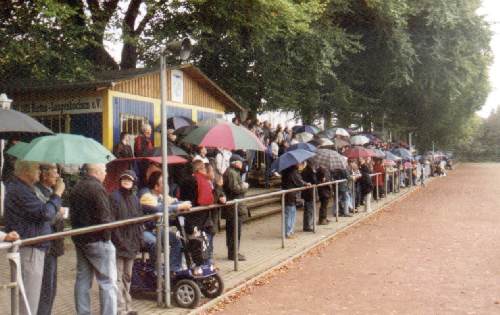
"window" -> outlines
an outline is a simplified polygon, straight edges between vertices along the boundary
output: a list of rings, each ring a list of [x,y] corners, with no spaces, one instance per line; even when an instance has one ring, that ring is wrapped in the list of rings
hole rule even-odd
[[[126,132],[131,135],[139,135],[141,132],[141,128],[143,124],[148,123],[147,117],[129,114],[120,114],[120,123],[121,121],[120,128],[120,132]]]
[[[69,133],[70,125],[70,119],[69,114],[65,114],[63,115],[53,115],[41,116],[35,117],[38,121],[51,130],[56,133]]]

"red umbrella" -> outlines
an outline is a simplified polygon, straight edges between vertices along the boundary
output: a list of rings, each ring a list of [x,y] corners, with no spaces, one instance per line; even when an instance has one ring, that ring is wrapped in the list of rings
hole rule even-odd
[[[363,158],[373,157],[376,156],[374,152],[372,150],[357,146],[356,147],[352,147],[347,149],[343,154],[344,155],[350,159]]]
[[[155,156],[153,157],[146,157],[126,158],[116,159],[107,164],[107,173],[103,185],[109,193],[118,188],[119,176],[126,170],[131,169],[131,164],[135,161],[145,160],[156,163],[161,164],[162,162],[162,156]],[[183,164],[188,162],[187,160],[178,156],[172,155],[167,157],[167,165]]]

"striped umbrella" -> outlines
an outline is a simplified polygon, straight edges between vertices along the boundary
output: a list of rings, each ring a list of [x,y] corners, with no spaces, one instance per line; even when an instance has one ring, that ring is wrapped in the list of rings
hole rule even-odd
[[[245,128],[228,122],[220,122],[213,125],[201,125],[189,133],[182,141],[188,143],[195,144],[193,145],[215,148],[224,148],[230,150],[247,150],[264,151],[265,147],[257,137],[252,132]]]
[[[340,154],[334,150],[324,149],[319,148],[316,152],[316,155],[311,160],[315,165],[319,167],[319,166],[323,167],[328,170],[332,171],[336,169],[346,169],[347,166],[345,162],[345,158]]]

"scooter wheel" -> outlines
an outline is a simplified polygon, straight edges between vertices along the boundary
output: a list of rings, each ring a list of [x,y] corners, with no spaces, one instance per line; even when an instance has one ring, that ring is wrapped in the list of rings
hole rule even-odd
[[[173,293],[176,304],[181,307],[186,308],[194,308],[198,306],[200,300],[201,294],[200,289],[196,282],[188,279],[182,279],[176,283]]]
[[[205,297],[210,298],[214,298],[219,296],[223,293],[224,289],[224,284],[222,279],[219,274],[215,274],[203,280],[201,284],[201,291]]]

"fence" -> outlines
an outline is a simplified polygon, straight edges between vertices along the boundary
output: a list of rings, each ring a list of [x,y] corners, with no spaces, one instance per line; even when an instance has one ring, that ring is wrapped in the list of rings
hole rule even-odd
[[[10,282],[0,287],[11,290],[11,314],[18,314],[19,296],[19,285],[22,281],[19,278],[19,247],[37,244],[43,242],[89,233],[112,229],[132,224],[143,223],[149,221],[159,221],[163,218],[163,213],[157,213],[136,218],[64,231],[47,235],[17,241],[13,243],[0,243],[0,250],[10,250],[8,257],[10,265]],[[216,204],[208,206],[198,207],[192,208],[189,213],[209,210],[224,207],[233,206],[234,216],[234,239],[238,240],[238,208],[242,203],[275,196],[281,196],[281,247],[285,248],[286,239],[285,234],[285,195],[288,193],[295,193],[306,190],[313,189],[313,232],[316,232],[317,188],[325,186],[330,186],[332,195],[334,196],[336,221],[338,221],[339,213],[339,184],[348,182],[344,179],[309,186],[273,192],[229,201],[225,204]],[[395,188],[400,186],[400,181],[395,179],[400,177],[400,171],[394,171],[392,172],[370,174],[371,177],[378,176],[385,176],[386,194],[387,196],[387,177],[392,176],[392,192],[395,192]],[[168,280],[168,273],[163,273],[167,277],[162,280],[162,273],[157,271],[157,306],[163,306],[165,302],[162,297],[163,289],[161,284]],[[239,268],[238,259],[239,250],[237,241],[234,241],[234,270],[238,271]],[[157,270],[161,269],[161,262],[162,242],[157,239]],[[161,237],[160,230],[166,228],[167,224],[157,224],[157,238]],[[354,197],[356,192],[355,186],[356,178],[352,181],[352,190]],[[169,257],[165,256],[165,263],[166,267],[169,263]],[[379,197],[378,186],[376,184],[376,191],[377,197]],[[168,234],[167,230],[164,234]]]

